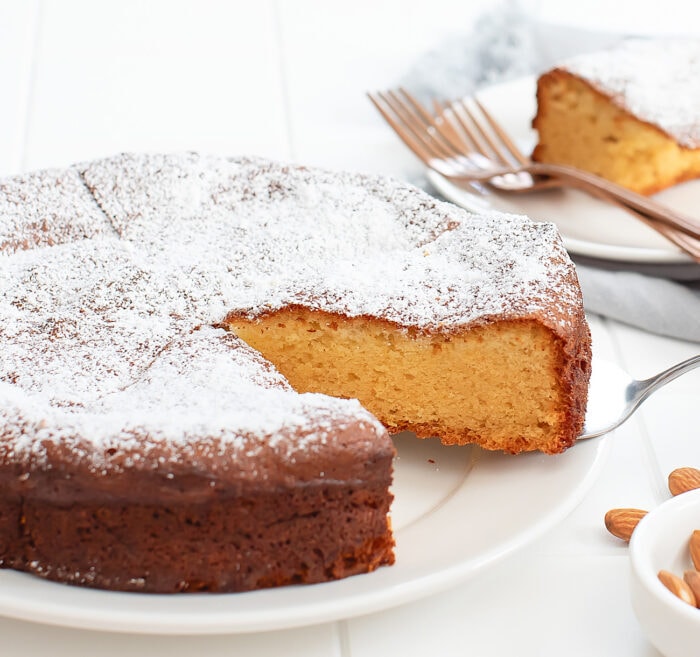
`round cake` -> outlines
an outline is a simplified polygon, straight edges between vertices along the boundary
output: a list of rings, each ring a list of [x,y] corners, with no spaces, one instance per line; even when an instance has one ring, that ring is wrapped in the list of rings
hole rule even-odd
[[[180,155],[129,155],[7,179],[0,184],[0,487],[0,564],[57,580],[111,589],[141,591],[235,591],[340,578],[394,562],[389,516],[393,450],[389,432],[406,429],[453,444],[476,442],[489,449],[560,451],[572,444],[582,427],[590,365],[590,339],[574,269],[553,226],[506,215],[474,216],[399,182],[378,177],[324,171],[257,160]]]

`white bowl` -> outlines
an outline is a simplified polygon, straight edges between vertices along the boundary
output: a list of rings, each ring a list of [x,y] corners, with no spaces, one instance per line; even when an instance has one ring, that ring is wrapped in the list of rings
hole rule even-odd
[[[658,580],[658,572],[664,568],[682,578],[684,571],[694,568],[689,553],[688,542],[693,531],[700,528],[700,490],[694,490],[677,496],[664,503],[644,517],[634,531],[630,545],[631,579],[631,598],[634,612],[652,644],[666,657],[688,657],[699,654],[700,638],[700,611],[679,599]]]

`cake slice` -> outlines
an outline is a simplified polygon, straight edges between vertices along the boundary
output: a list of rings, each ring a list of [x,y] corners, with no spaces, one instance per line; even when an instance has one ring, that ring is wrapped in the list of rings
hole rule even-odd
[[[539,77],[537,87],[537,113],[532,124],[539,134],[532,158],[540,162],[566,164],[588,171],[640,193],[648,195],[683,181],[700,176],[700,81],[697,72],[700,61],[700,41],[663,39],[655,40],[631,39],[612,49],[574,57]]]
[[[381,261],[355,261],[348,267],[339,262],[316,275],[317,282],[279,308],[232,310],[222,323],[277,366],[297,391],[320,391],[338,397],[359,399],[391,432],[411,430],[421,437],[437,436],[445,445],[477,444],[484,448],[514,453],[537,450],[556,454],[573,444],[582,429],[590,370],[590,337],[575,273],[553,224],[536,224],[522,217],[498,214],[474,217],[445,231],[428,245],[395,255],[388,252]]]

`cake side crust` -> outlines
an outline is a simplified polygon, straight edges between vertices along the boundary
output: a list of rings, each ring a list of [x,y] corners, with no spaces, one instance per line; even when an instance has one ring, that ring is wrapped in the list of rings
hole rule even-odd
[[[392,535],[387,519],[391,501],[386,484],[359,485],[337,482],[300,487],[292,486],[248,496],[228,497],[219,494],[201,503],[162,504],[159,500],[121,503],[117,498],[110,503],[84,501],[61,505],[52,500],[28,496],[9,504],[5,512],[19,517],[19,531],[14,534],[0,532],[0,564],[53,580],[113,590],[167,593],[182,592],[232,592],[286,585],[322,582],[371,571],[394,562]]]

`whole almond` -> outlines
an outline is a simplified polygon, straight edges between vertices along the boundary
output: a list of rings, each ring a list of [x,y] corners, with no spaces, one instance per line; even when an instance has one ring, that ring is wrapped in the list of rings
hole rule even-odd
[[[690,555],[696,570],[700,570],[700,530],[694,530],[690,538],[689,543],[689,547]]]
[[[658,574],[659,579],[672,593],[685,602],[696,608],[696,600],[692,590],[685,581],[667,570],[660,570]]]
[[[618,509],[612,509],[607,512],[605,516],[605,525],[608,531],[615,536],[627,542],[629,542],[633,532],[639,522],[648,512],[643,510],[631,508],[622,508]]]
[[[683,578],[686,583],[694,594],[696,602],[697,607],[700,603],[700,572],[696,570],[686,570],[684,574]]]
[[[669,474],[668,481],[669,490],[674,496],[688,491],[700,488],[700,469],[689,467],[683,467],[674,470]]]

